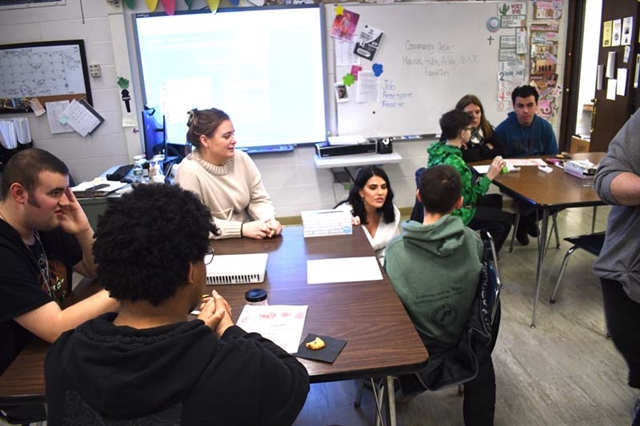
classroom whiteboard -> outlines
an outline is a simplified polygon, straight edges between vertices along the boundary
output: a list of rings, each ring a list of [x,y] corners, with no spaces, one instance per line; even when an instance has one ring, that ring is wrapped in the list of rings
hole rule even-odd
[[[373,64],[381,64],[383,71],[377,78],[379,82],[378,102],[357,103],[357,83],[347,87],[349,101],[336,103],[336,91],[330,94],[330,101],[335,104],[338,135],[360,134],[367,136],[395,136],[440,134],[439,118],[445,112],[454,108],[457,101],[465,94],[475,94],[482,101],[486,116],[494,126],[503,120],[511,105],[510,98],[498,101],[498,81],[500,69],[500,36],[515,36],[516,28],[499,28],[495,33],[488,30],[488,21],[501,18],[497,7],[509,2],[457,2],[449,3],[340,4],[347,10],[359,14],[356,37],[366,25],[385,32],[373,62],[362,58],[359,63],[363,70],[371,71]],[[337,58],[336,39],[329,36],[336,13],[334,4],[326,4],[325,12],[330,65],[336,82],[342,82],[343,76],[351,71],[351,65],[341,65],[344,61]]]

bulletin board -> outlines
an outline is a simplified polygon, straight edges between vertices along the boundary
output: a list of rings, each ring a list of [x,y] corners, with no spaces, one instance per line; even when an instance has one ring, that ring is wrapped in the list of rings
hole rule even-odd
[[[383,34],[378,48],[372,60],[361,58],[359,66],[365,71],[373,71],[377,65],[378,99],[358,102],[358,81],[347,87],[348,100],[336,99],[337,89],[328,95],[336,110],[338,135],[361,134],[365,136],[398,136],[440,134],[439,119],[443,113],[454,108],[457,101],[465,94],[476,94],[484,105],[485,114],[492,124],[497,125],[504,119],[511,106],[510,92],[507,96],[498,94],[498,79],[504,77],[504,72],[514,72],[508,65],[509,56],[516,56],[515,27],[521,27],[526,19],[526,9],[522,11],[504,6],[512,3],[484,1],[480,2],[435,2],[379,4],[345,3],[325,5],[328,55],[335,80],[330,86],[344,84],[344,76],[350,73],[352,66],[339,57],[336,38],[331,37],[332,26],[336,17],[336,5],[358,14],[355,35],[367,28],[379,29]],[[513,44],[514,49],[500,49],[501,43]]]
[[[14,113],[30,111],[29,101],[34,98],[38,99],[43,106],[47,102],[84,99],[91,105],[92,101],[86,56],[83,40],[67,40],[5,45],[0,45],[0,113]]]

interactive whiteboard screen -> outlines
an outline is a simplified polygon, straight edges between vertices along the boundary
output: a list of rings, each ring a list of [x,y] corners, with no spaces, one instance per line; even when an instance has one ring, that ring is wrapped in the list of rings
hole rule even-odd
[[[165,115],[167,143],[186,143],[187,111],[195,107],[202,109],[214,107],[229,113],[235,128],[238,147],[289,145],[325,141],[327,135],[323,54],[322,8],[316,5],[310,6],[219,9],[215,15],[208,11],[178,13],[172,17],[163,14],[136,14],[134,18],[144,101],[147,106],[155,108]]]

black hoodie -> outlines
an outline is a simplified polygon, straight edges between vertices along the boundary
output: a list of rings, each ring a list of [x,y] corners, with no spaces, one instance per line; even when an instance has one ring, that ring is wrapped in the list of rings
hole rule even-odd
[[[221,339],[199,319],[144,330],[112,325],[117,313],[107,313],[63,334],[49,350],[45,363],[46,395],[49,425],[113,424],[109,421],[135,420],[135,424],[216,425],[285,425],[293,423],[304,404],[309,388],[308,374],[298,360],[270,341],[255,333],[247,333],[238,326],[228,327]]]

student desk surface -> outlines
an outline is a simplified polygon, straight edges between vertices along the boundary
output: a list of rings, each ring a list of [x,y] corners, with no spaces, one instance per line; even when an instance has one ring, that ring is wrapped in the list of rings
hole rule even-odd
[[[309,305],[303,336],[310,332],[348,340],[348,342],[336,361],[332,364],[300,359],[307,369],[312,382],[320,382],[379,376],[390,376],[416,370],[427,362],[428,355],[401,302],[392,288],[386,273],[382,272],[383,279],[378,281],[307,285],[306,260],[346,257],[373,256],[373,251],[360,227],[354,227],[354,235],[303,239],[303,227],[284,227],[282,236],[267,240],[236,239],[212,241],[217,254],[233,254],[263,252],[269,253],[265,282],[261,284],[215,286],[216,290],[227,299],[233,309],[233,319],[237,321],[244,304],[244,293],[251,288],[258,287],[267,290],[269,304],[290,304]],[[35,338],[0,378],[0,402],[16,398],[41,397],[44,393],[43,363],[48,345]],[[81,299],[97,289],[97,285],[84,281],[74,292],[74,297]]]
[[[555,166],[551,166],[552,172],[546,173],[533,166],[520,167],[520,171],[499,175],[493,182],[504,193],[516,199],[524,200],[534,206],[537,210],[542,212],[542,219],[538,244],[538,258],[536,274],[536,289],[532,315],[531,326],[535,327],[537,305],[541,283],[543,261],[548,237],[548,221],[551,210],[556,210],[573,207],[579,207],[596,206],[604,204],[597,195],[593,186],[594,179],[581,179],[566,173],[561,169]],[[595,152],[591,153],[572,154],[572,159],[577,160],[587,159],[597,165],[606,154]]]

